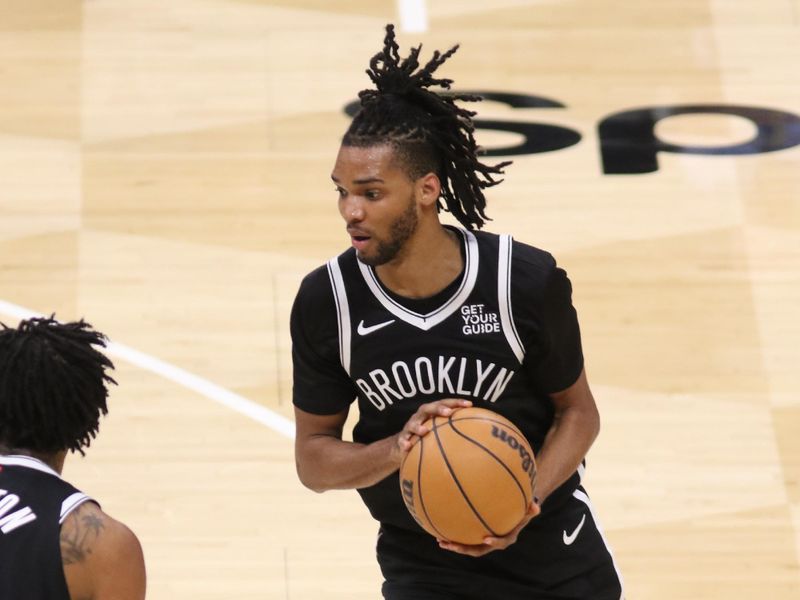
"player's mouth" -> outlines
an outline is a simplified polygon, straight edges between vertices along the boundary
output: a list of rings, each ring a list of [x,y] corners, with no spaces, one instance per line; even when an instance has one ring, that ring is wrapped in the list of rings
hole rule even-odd
[[[367,235],[364,232],[356,230],[349,230],[348,232],[351,237],[351,243],[353,247],[360,251],[364,250],[364,249],[372,237]]]
[[[367,236],[357,236],[353,235],[351,238],[351,244],[356,250],[363,251],[366,246],[371,238]]]

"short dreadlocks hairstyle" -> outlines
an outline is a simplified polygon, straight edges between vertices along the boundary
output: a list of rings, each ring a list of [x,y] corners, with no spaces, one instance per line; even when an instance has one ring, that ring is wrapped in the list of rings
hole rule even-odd
[[[361,107],[341,141],[344,146],[365,147],[388,144],[404,164],[410,177],[416,179],[430,172],[437,173],[443,189],[436,206],[451,213],[467,229],[481,228],[488,219],[485,213],[486,203],[483,189],[501,183],[492,176],[502,174],[509,161],[490,166],[479,162],[472,118],[476,113],[457,106],[456,101],[480,101],[480,96],[437,92],[430,88],[450,89],[453,80],[433,78],[434,72],[458,50],[458,44],[443,54],[436,50],[427,65],[420,69],[419,56],[422,46],[411,48],[408,57],[401,59],[393,25],[389,24],[386,28],[383,50],[372,58],[367,73],[377,89],[362,90],[359,94]]]
[[[5,450],[24,450],[47,454],[67,450],[84,454],[83,448],[88,447],[98,431],[100,416],[107,414],[107,385],[116,383],[105,371],[114,368],[112,363],[97,347],[105,348],[107,338],[82,320],[63,324],[51,318],[34,318],[22,321],[17,328],[10,328],[3,324],[0,330],[0,442]]]

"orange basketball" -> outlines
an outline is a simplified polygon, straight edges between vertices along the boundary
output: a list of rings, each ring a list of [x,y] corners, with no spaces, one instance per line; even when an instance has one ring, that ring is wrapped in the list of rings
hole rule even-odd
[[[409,511],[422,528],[439,539],[467,544],[481,544],[485,536],[502,536],[510,532],[523,518],[532,499],[536,468],[531,446],[516,426],[507,419],[489,410],[471,407],[456,410],[448,417],[436,417],[429,424],[432,430],[413,445],[400,467],[400,482],[403,498]]]

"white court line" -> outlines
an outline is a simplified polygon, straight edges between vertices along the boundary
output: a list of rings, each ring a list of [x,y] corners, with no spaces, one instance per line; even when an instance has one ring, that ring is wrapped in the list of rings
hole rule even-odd
[[[425,0],[398,0],[397,2],[401,31],[409,33],[422,33],[428,31],[428,21],[427,8]]]
[[[110,356],[119,358],[125,361],[180,385],[250,418],[255,421],[290,439],[295,438],[295,426],[293,421],[261,405],[196,375],[134,349],[114,342],[108,342],[107,352]],[[35,312],[13,304],[0,300],[0,313],[20,320],[43,316]]]

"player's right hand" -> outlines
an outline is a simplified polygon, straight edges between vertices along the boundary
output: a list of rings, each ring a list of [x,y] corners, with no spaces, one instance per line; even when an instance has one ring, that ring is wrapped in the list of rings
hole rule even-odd
[[[421,405],[416,412],[412,415],[403,428],[396,436],[397,448],[400,452],[400,460],[405,456],[417,440],[430,431],[429,422],[435,416],[448,417],[455,410],[472,406],[472,401],[461,399],[444,399]]]
[[[438,539],[438,543],[440,548],[461,554],[474,557],[479,557],[494,551],[505,549],[516,542],[521,531],[532,519],[540,514],[541,510],[540,506],[536,502],[531,502],[526,513],[520,523],[511,531],[507,534],[499,537],[487,536],[484,540],[482,544],[472,545],[461,544]]]

